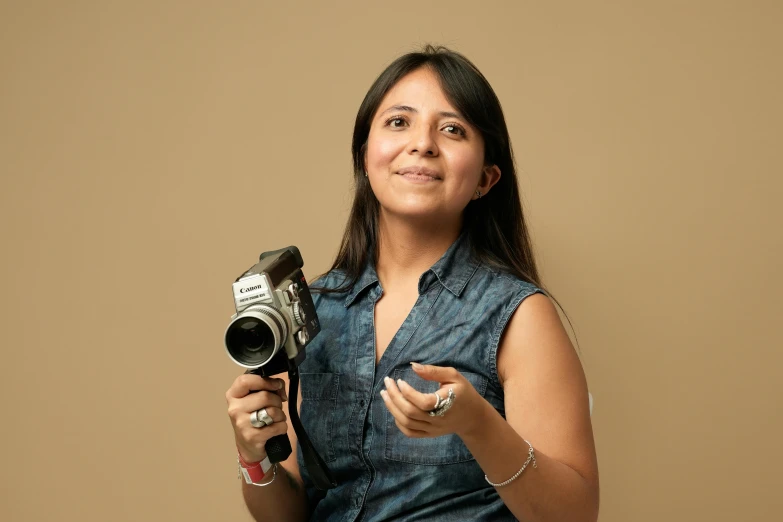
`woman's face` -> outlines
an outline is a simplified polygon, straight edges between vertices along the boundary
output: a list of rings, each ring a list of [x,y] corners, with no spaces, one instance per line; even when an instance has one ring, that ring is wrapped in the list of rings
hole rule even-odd
[[[366,150],[365,167],[374,193],[380,202],[382,211],[402,216],[435,218],[446,220],[458,218],[471,199],[477,199],[477,189],[484,195],[499,178],[500,173],[496,166],[486,167],[484,163],[484,143],[481,134],[467,123],[447,99],[440,86],[437,76],[425,66],[403,77],[384,97],[372,121]]]

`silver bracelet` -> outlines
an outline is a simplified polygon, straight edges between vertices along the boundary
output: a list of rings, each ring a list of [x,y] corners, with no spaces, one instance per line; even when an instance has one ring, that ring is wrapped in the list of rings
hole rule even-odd
[[[491,482],[485,474],[485,479],[491,486],[496,487],[500,487],[505,486],[512,482],[522,474],[530,463],[532,461],[534,468],[537,468],[537,465],[533,448],[529,441],[525,440],[529,447],[528,458],[519,470],[510,478],[504,482],[496,483]]]

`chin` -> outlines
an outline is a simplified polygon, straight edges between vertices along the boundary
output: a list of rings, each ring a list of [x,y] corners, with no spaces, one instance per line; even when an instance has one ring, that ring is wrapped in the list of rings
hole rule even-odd
[[[408,220],[412,222],[421,223],[428,226],[434,223],[445,224],[453,220],[455,221],[460,219],[460,213],[446,209],[440,206],[423,204],[420,202],[414,204],[410,202],[406,204],[385,205],[381,204],[381,213],[392,216],[396,219]]]

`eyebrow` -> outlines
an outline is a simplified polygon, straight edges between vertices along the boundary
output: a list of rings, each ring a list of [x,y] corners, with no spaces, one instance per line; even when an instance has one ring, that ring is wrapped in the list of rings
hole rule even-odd
[[[418,113],[419,111],[412,107],[404,105],[395,105],[390,107],[381,113],[381,116],[386,113],[394,111],[409,112]],[[459,113],[446,111],[442,111],[437,114],[443,117],[457,118],[464,120],[464,119]]]

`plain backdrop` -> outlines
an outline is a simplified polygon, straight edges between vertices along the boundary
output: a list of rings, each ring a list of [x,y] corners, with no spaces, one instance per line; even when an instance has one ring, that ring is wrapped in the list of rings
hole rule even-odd
[[[434,42],[465,53],[487,76],[503,104],[515,151],[526,213],[545,280],[572,320],[595,405],[593,416],[602,486],[601,521],[771,521],[781,514],[781,437],[783,209],[782,9],[780,1],[450,2],[68,1],[0,2],[0,348],[0,521],[246,521],[224,393],[241,370],[226,357],[221,338],[233,309],[231,282],[263,252],[293,244],[301,248],[308,278],[327,270],[337,250],[351,200],[350,138],[357,108],[375,77],[398,55]]]

